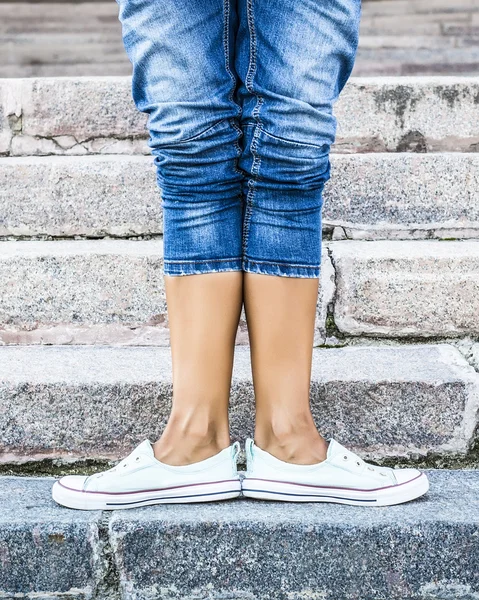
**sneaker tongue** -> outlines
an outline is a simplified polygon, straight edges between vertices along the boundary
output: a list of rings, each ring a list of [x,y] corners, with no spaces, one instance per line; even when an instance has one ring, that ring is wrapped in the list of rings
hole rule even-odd
[[[147,439],[141,443],[133,450],[132,455],[145,454],[152,457],[154,456],[154,453],[153,448],[151,442]]]
[[[344,453],[347,449],[338,442],[333,439],[330,439],[329,442],[327,453],[327,459],[332,458],[336,456],[341,453]]]

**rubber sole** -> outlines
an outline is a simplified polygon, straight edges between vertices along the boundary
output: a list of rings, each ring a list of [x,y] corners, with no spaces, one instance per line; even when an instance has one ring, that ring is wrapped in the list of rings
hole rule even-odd
[[[392,486],[371,490],[360,490],[345,488],[326,487],[252,478],[243,478],[242,489],[244,497],[265,500],[296,502],[327,502],[360,506],[387,506],[404,503],[420,497],[427,493],[429,489],[429,483],[426,474],[422,473],[410,481]]]
[[[196,484],[170,488],[123,493],[92,492],[75,490],[62,485],[60,481],[55,482],[52,489],[52,496],[53,500],[64,507],[82,510],[118,510],[158,504],[179,503],[209,502],[237,498],[241,493],[241,484],[239,479],[217,482]]]

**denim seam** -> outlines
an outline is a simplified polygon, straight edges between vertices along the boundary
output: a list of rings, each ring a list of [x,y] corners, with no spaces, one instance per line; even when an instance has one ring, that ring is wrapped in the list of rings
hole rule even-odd
[[[167,143],[161,146],[161,149],[166,148],[173,147],[193,141],[197,140],[210,131],[223,124],[230,120],[223,118],[210,125],[200,132],[194,135],[171,143]]]
[[[314,270],[320,268],[320,265],[309,265],[293,263],[286,263],[258,260],[251,259],[244,255],[244,260],[252,264],[264,264],[277,266],[282,267],[297,267],[306,269],[310,269]]]
[[[243,252],[246,251],[249,236],[250,224],[256,188],[256,183],[259,178],[259,174],[261,163],[261,159],[257,152],[259,136],[262,128],[262,123],[260,117],[260,109],[265,100],[253,89],[253,80],[256,73],[257,63],[257,55],[256,34],[254,21],[253,0],[247,0],[247,17],[250,36],[250,58],[247,73],[245,79],[245,85],[248,91],[256,97],[257,101],[252,113],[253,118],[256,120],[255,129],[250,145],[253,158],[251,170],[251,176],[248,180],[248,191],[246,199],[246,207],[243,222]]]
[[[309,147],[315,149],[321,149],[326,148],[328,153],[330,146],[329,141],[322,144],[315,144],[308,142],[304,142],[287,138],[273,134],[269,131],[263,126],[261,132],[270,137],[281,142],[288,144],[295,145],[299,147]],[[257,125],[252,123],[247,123],[243,125],[243,129],[253,128]]]
[[[221,262],[228,262],[242,259],[242,255],[237,257],[218,259],[205,259],[177,260],[173,260],[165,259],[163,264],[185,264],[198,263]]]
[[[224,0],[223,4],[224,16],[223,43],[225,58],[225,68],[232,81],[232,85],[228,97],[231,103],[236,105],[238,113],[238,117],[242,114],[242,108],[234,100],[234,92],[237,81],[230,67],[230,44],[229,35],[230,15],[231,11],[230,4],[231,0]],[[238,136],[234,142],[234,146],[236,151],[236,158],[234,162],[234,172],[243,176],[243,172],[239,169],[238,164],[242,151],[239,140],[243,134],[242,130],[236,122],[236,118],[231,118],[229,121],[231,125],[238,135]]]

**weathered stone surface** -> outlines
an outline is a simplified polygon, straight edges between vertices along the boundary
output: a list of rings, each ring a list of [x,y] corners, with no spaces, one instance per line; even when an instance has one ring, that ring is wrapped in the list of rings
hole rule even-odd
[[[146,437],[153,439],[161,433],[170,411],[172,388],[170,348],[37,347],[0,347],[0,462],[19,462],[47,457],[80,458],[120,458]],[[354,347],[338,349],[314,349],[313,356],[311,401],[316,422],[325,435],[332,436],[367,457],[406,456],[429,453],[465,453],[473,439],[479,405],[479,376],[454,347],[448,345],[418,346],[400,347]],[[242,440],[254,430],[254,401],[249,348],[237,346],[232,384],[230,415],[232,438]]]
[[[127,75],[131,74],[131,65],[123,48],[117,5],[111,1],[65,2],[59,7],[57,2],[42,1],[37,3],[1,0],[0,12],[0,77]],[[428,64],[427,53],[421,51],[404,58],[397,58],[392,62],[387,60],[397,47],[398,40],[408,40],[412,49],[416,48],[416,38],[422,37],[425,51],[442,45],[452,49],[477,44],[477,25],[479,21],[479,6],[476,0],[395,0],[363,1],[359,48],[353,73],[379,75],[383,73],[390,75],[407,71],[411,64],[425,74],[435,73],[442,63]],[[450,75],[466,72],[471,75],[477,75],[477,61],[473,52],[466,52],[458,66],[462,71],[455,69],[450,62],[443,62],[443,73]],[[367,45],[366,38],[377,38],[379,47],[374,54],[368,55],[363,52]],[[405,42],[399,41],[400,48]]]
[[[414,151],[419,152],[455,151],[476,152],[479,146],[479,136],[476,125],[479,118],[479,79],[474,77],[387,77],[352,77],[341,95],[335,110],[338,120],[338,134],[334,152]],[[13,79],[2,82],[0,96],[8,95],[15,100],[15,113],[21,116],[21,127],[16,130],[11,143],[11,155],[148,153],[146,115],[137,111],[131,97],[131,81],[129,77],[114,77]],[[438,57],[439,49],[427,50],[430,55],[429,61],[462,60],[465,49],[447,49]],[[382,61],[386,70],[391,62],[400,64],[403,70],[406,55],[418,51],[410,48],[396,48],[397,57]],[[7,151],[12,135],[7,122],[0,126],[4,140],[2,153]],[[365,47],[362,54],[377,53],[378,49]],[[457,55],[456,60],[450,53],[454,50]]]
[[[239,499],[205,504],[155,506],[111,513],[108,524],[103,524],[98,513],[67,510],[55,505],[50,496],[53,479],[0,478],[0,544],[3,568],[0,572],[0,596],[7,599],[22,598],[85,600],[122,597],[126,600],[227,600],[346,600],[387,598],[391,600],[475,600],[479,593],[477,522],[479,518],[479,473],[475,471],[428,471],[432,487],[426,496],[416,501],[383,510],[324,504],[290,504]],[[116,563],[105,560],[109,555]]]
[[[0,80],[0,155],[7,154],[10,152],[10,147],[13,135],[18,132],[21,127],[21,123],[19,120],[21,113],[21,109],[18,91],[19,84],[18,80]]]
[[[160,597],[166,600],[226,600],[346,600],[386,598],[390,600],[474,600],[479,594],[479,539],[477,535],[477,521],[479,517],[479,472],[428,472],[431,482],[431,492],[420,500],[384,510],[318,504],[286,505],[279,502],[258,502],[241,499],[222,504],[169,506],[117,512],[112,516],[110,533],[118,564],[122,592],[125,600],[149,600]]]
[[[462,27],[456,28],[452,27],[450,35],[453,36],[454,48],[449,45],[450,37],[441,38],[446,40],[442,49],[429,48],[417,49],[416,44],[412,39],[410,49],[400,47],[395,49],[393,42],[390,47],[381,50],[366,48],[359,51],[354,76],[363,78],[384,76],[389,77],[440,77],[447,76],[476,77],[479,56],[478,49],[477,37],[465,37],[465,31]],[[421,28],[417,28],[416,32],[420,35]],[[372,35],[374,31],[369,31],[367,35]],[[376,33],[382,35],[380,28]],[[407,37],[407,33],[403,31],[403,35]],[[448,26],[444,25],[443,30]]]
[[[8,282],[3,291],[0,306],[0,344],[103,344],[164,345],[169,343],[169,335],[163,273],[163,242],[160,238],[147,241],[120,240],[32,241],[0,241],[0,281]],[[318,297],[315,331],[315,343],[320,344],[325,342],[327,308],[334,294],[334,274],[328,253],[324,250],[322,259],[323,278]],[[237,333],[237,343],[246,343],[247,335],[243,311]]]
[[[117,77],[93,78],[67,78],[60,80],[53,78],[23,80],[22,89],[22,136],[37,136],[41,138],[60,138],[59,145],[68,150],[74,147],[74,142],[78,143],[81,154],[82,143],[92,139],[111,138],[117,139],[146,137],[146,116],[135,109],[131,95],[131,79]],[[72,138],[70,142],[60,143],[65,137]]]
[[[336,294],[334,308],[334,319],[339,330],[350,335],[369,335],[394,337],[417,336],[457,336],[467,334],[476,335],[479,331],[479,241],[386,241],[366,242],[342,241],[332,242],[329,246],[336,272]]]
[[[161,194],[157,187],[153,159],[149,157],[116,155],[88,157],[11,157],[0,159],[0,236],[81,236],[96,237],[109,236],[122,237],[161,233],[163,229]],[[325,191],[324,226],[343,227],[345,237],[355,239],[412,239],[436,237],[477,237],[479,233],[479,155],[462,153],[414,154],[372,153],[374,154],[332,155],[333,171]]]
[[[0,343],[165,343],[167,339],[166,324],[166,304],[163,281],[163,248],[161,240],[142,241],[92,240],[45,242],[3,242],[0,255],[0,280],[8,283],[3,290],[0,308]]]
[[[479,140],[476,124],[479,118],[479,82],[476,78],[406,77],[371,78],[353,78],[344,90],[336,107],[338,123],[336,150],[368,152],[399,151],[431,152],[442,151],[477,151]]]
[[[325,191],[324,220],[325,225],[343,227],[347,237],[354,239],[379,239],[439,237],[479,237],[479,206],[477,199],[479,192],[479,155],[458,153],[424,154],[397,154],[381,153],[375,154],[334,156],[332,177]]]
[[[73,600],[89,600],[100,586],[105,569],[102,554],[104,543],[100,540],[99,531],[100,512],[68,511],[55,504],[51,498],[52,479],[0,477],[0,597],[9,599],[18,598],[37,598],[41,600],[63,597]]]
[[[3,158],[0,163],[0,236],[36,236],[40,235],[101,237],[107,235],[118,237],[161,233],[163,225],[160,193],[156,184],[155,172],[152,157],[85,157]]]

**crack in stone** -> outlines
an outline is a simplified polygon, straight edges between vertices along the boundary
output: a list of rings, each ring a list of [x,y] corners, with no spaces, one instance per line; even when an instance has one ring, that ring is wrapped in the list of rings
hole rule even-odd
[[[326,333],[326,340],[333,337],[341,340],[344,336],[336,324],[334,314],[337,297],[338,283],[338,272],[334,260],[332,248],[328,245],[326,245],[327,252],[331,263],[334,275],[333,290],[331,301],[328,303],[325,327]]]
[[[98,522],[98,545],[99,553],[93,559],[97,561],[99,572],[101,575],[100,580],[92,596],[91,600],[120,600],[121,596],[120,589],[120,577],[115,557],[115,553],[111,543],[110,530],[110,523],[113,514],[112,511],[102,511],[100,519]]]

